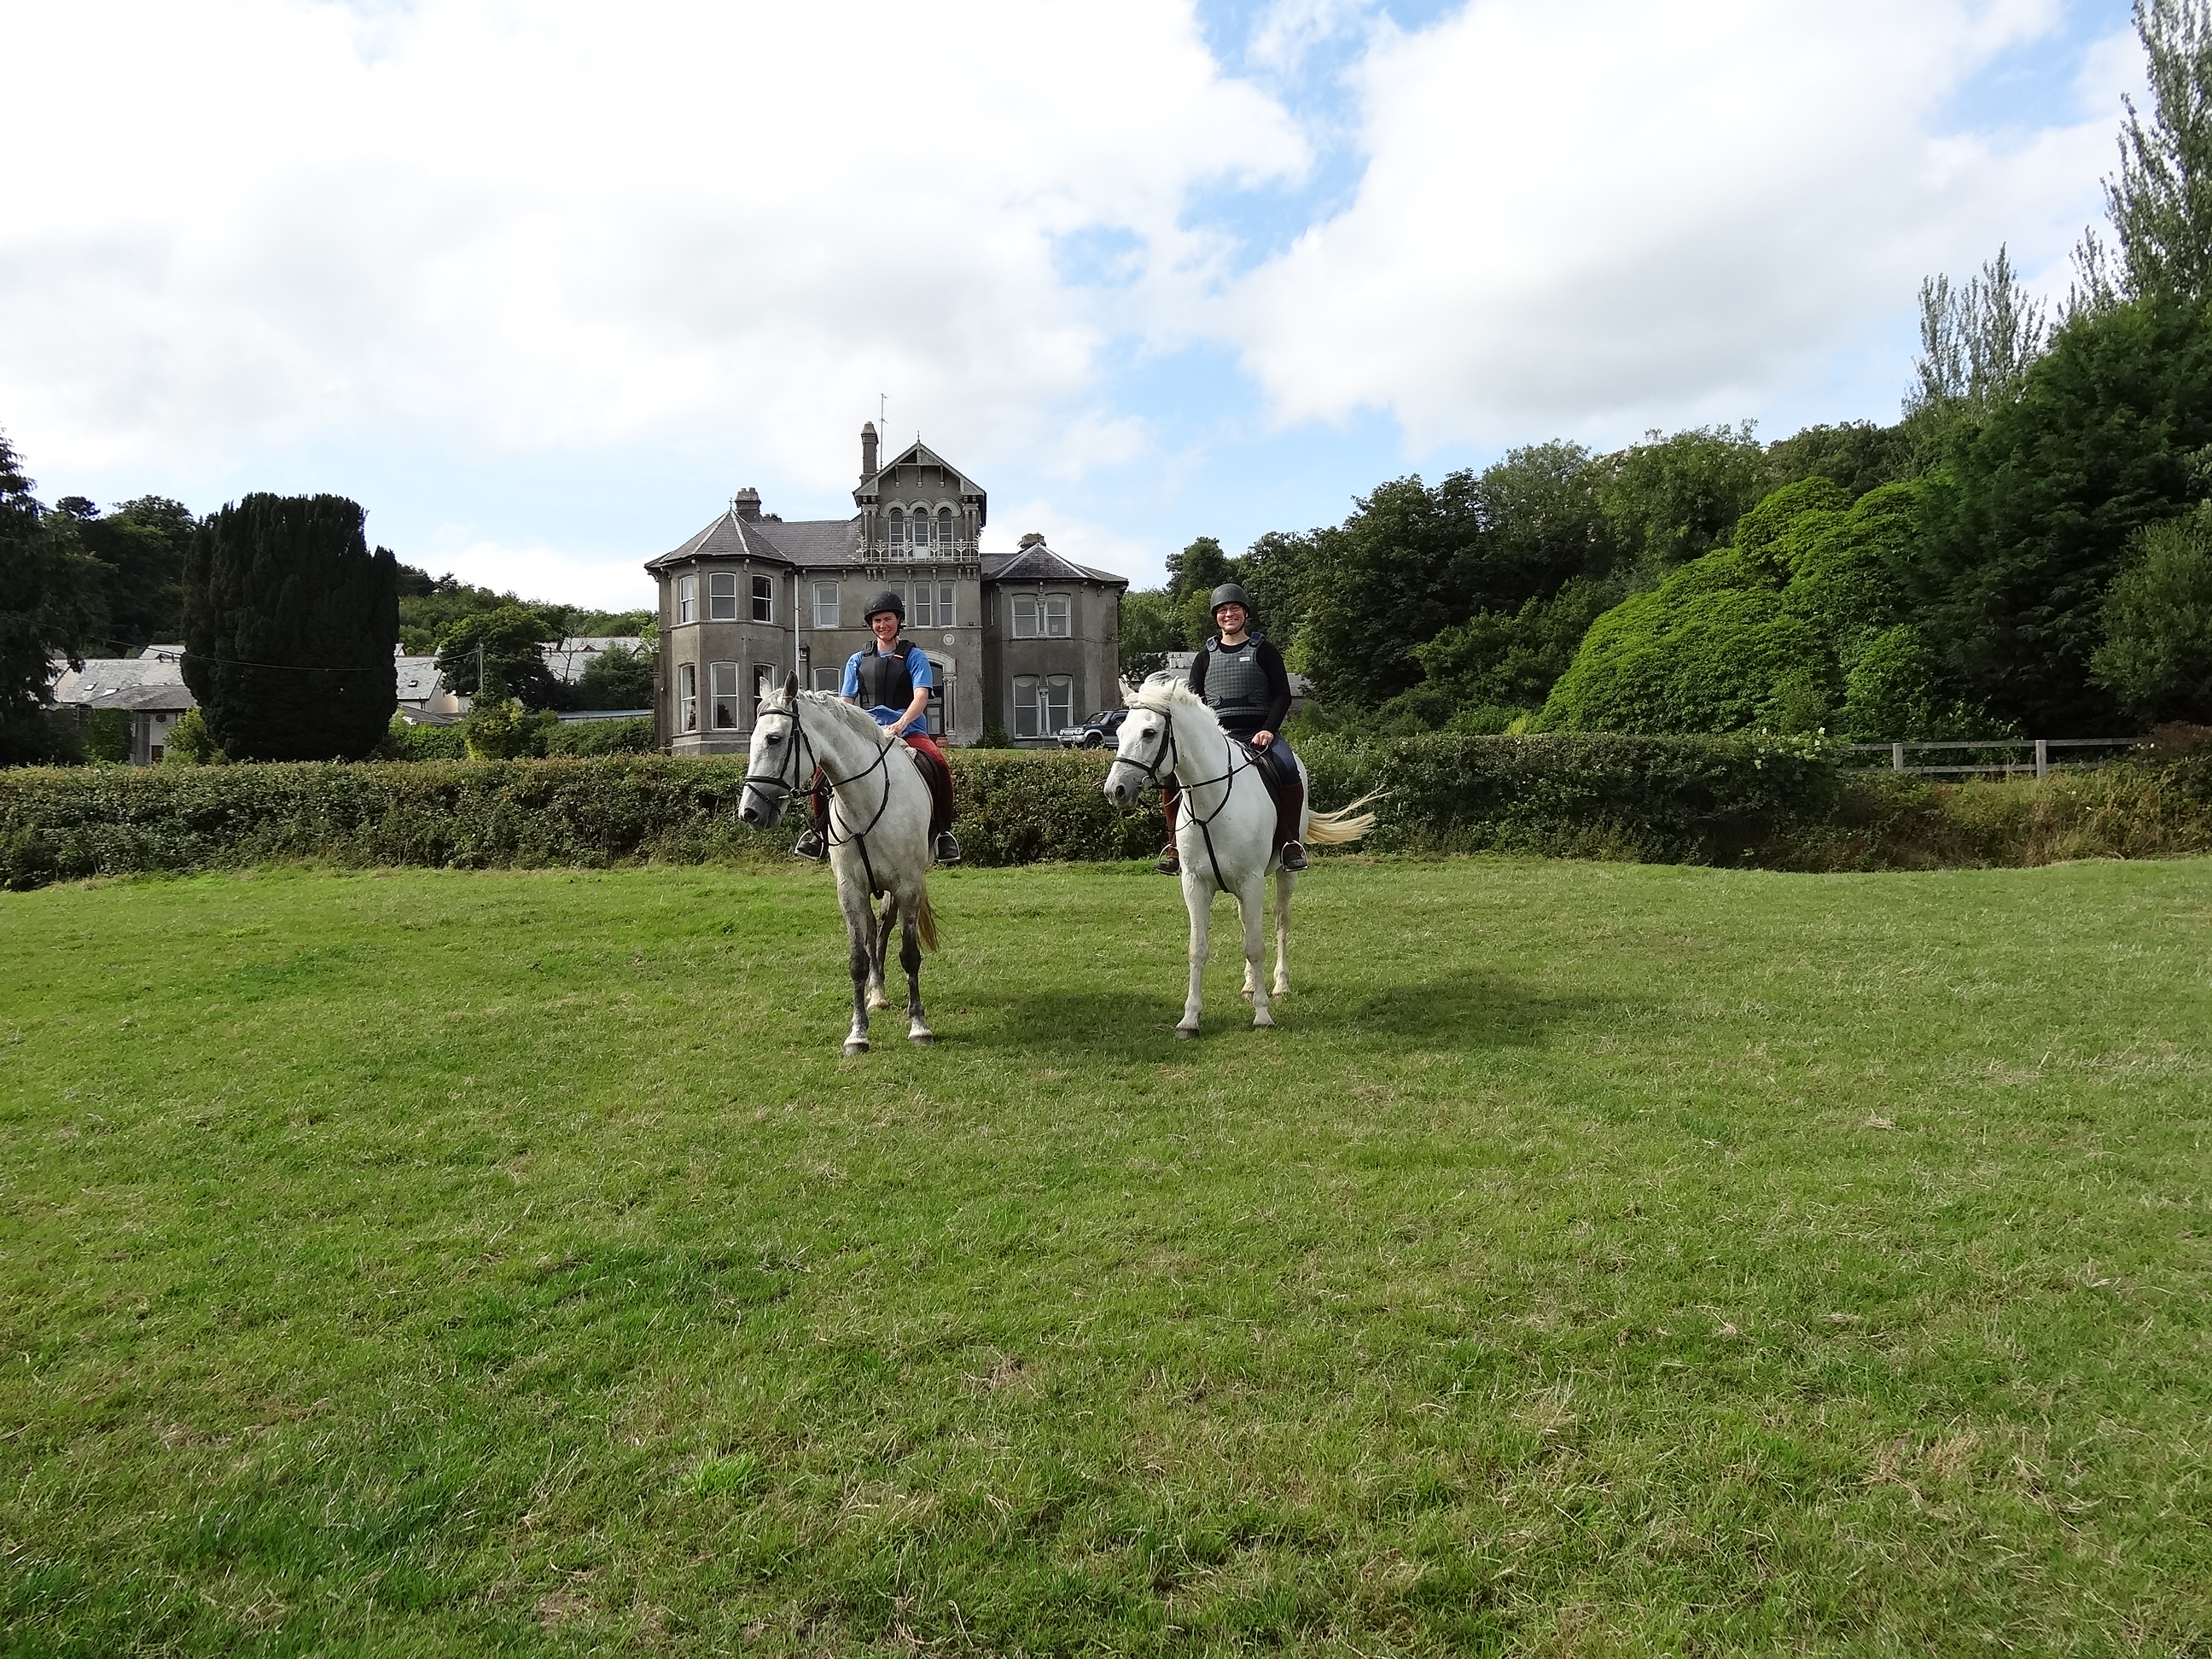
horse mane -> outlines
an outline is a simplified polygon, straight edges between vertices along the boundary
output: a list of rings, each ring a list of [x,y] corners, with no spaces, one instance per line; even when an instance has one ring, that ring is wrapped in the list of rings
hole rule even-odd
[[[1218,716],[1182,678],[1164,672],[1149,677],[1141,685],[1133,687],[1124,680],[1122,687],[1127,707],[1144,708],[1175,719],[1178,710],[1200,712],[1218,728]]]
[[[857,732],[864,731],[875,738],[879,746],[889,746],[882,728],[868,713],[848,702],[836,692],[806,690],[798,691],[795,697],[780,687],[759,702],[760,713],[793,713],[794,701],[811,709],[817,709]]]

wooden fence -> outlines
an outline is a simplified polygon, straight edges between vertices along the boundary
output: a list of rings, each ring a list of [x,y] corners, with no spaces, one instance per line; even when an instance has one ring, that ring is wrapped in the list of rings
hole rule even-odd
[[[2108,754],[2096,759],[2062,760],[2053,751],[2089,750],[2125,751],[2146,741],[2139,738],[1939,741],[1850,744],[1854,754],[1888,753],[1892,770],[1904,773],[1960,775],[1995,775],[2005,776],[2032,775],[2039,780],[2047,777],[2054,765],[2063,764],[2075,769],[2109,763],[2118,754]],[[1907,751],[1933,751],[2017,754],[2027,750],[2032,757],[2021,760],[1982,760],[1937,764],[1907,764]]]

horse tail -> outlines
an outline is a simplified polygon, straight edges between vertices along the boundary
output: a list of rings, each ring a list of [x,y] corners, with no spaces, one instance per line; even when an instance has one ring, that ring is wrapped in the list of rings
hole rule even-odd
[[[917,909],[917,929],[921,943],[925,950],[934,952],[939,949],[939,938],[933,910],[925,883],[922,888]]]
[[[1328,846],[1346,844],[1358,841],[1376,825],[1376,814],[1359,810],[1382,797],[1371,793],[1331,813],[1309,813],[1305,840],[1308,845]]]

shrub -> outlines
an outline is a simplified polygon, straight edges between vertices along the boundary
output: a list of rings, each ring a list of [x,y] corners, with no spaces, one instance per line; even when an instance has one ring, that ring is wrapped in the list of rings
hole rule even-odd
[[[2202,507],[2191,515],[2153,525],[2136,534],[2134,556],[2114,582],[2103,607],[2103,641],[2092,659],[2092,677],[2116,695],[2130,713],[2151,720],[2200,720],[2212,718],[2212,515]]]
[[[172,724],[165,747],[164,763],[199,764],[221,763],[225,758],[198,708],[187,709]]]
[[[504,760],[544,755],[547,732],[558,722],[550,712],[529,712],[518,700],[479,702],[460,726],[470,759]]]
[[[445,726],[412,724],[395,714],[390,730],[391,747],[386,757],[410,761],[456,761],[468,758],[465,733],[459,724]]]
[[[650,715],[629,720],[581,721],[557,724],[545,730],[544,752],[549,756],[586,757],[651,753],[655,750],[653,722]]]

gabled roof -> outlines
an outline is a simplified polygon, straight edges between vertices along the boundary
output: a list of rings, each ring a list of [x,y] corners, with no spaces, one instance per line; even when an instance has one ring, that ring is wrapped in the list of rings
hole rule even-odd
[[[884,473],[901,465],[933,465],[952,473],[958,482],[958,489],[963,494],[983,497],[986,493],[981,486],[969,478],[955,465],[929,448],[918,439],[903,452],[883,462],[876,474],[863,481],[858,494],[871,493],[877,479]]]
[[[641,650],[644,642],[641,636],[569,636],[544,648],[543,654],[550,672],[564,683],[574,684],[593,660],[612,649],[619,648],[633,652]]]
[[[1107,583],[1127,587],[1129,579],[1109,572],[1081,566],[1054,552],[1042,543],[1036,543],[1012,554],[983,554],[981,572],[985,580],[1074,580]]]
[[[732,508],[727,510],[674,550],[647,562],[644,568],[653,573],[695,561],[750,559],[805,568],[857,562],[859,518],[790,522],[773,519],[744,520]]]
[[[395,656],[396,700],[404,702],[413,699],[427,700],[437,695],[442,684],[435,656]]]

